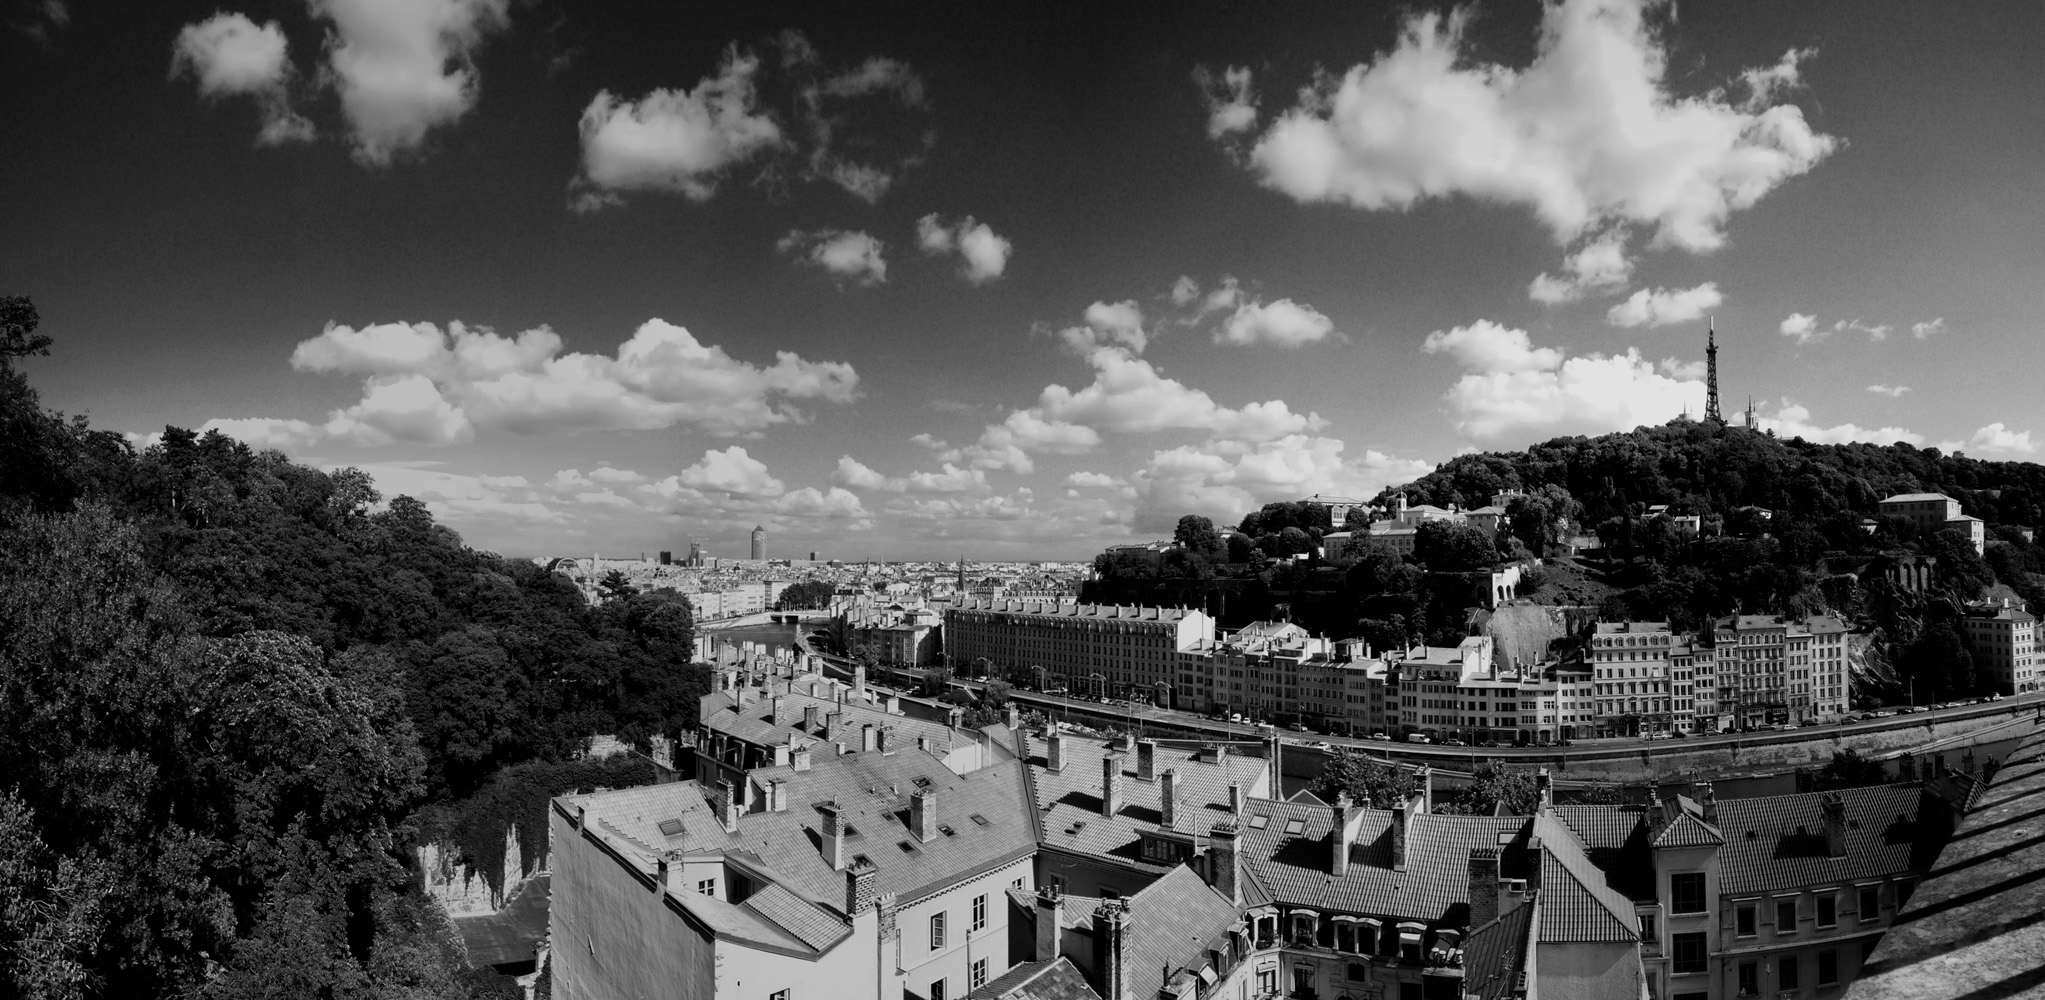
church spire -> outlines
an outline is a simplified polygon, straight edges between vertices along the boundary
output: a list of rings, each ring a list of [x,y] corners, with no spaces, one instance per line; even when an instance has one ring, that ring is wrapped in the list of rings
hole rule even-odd
[[[1715,316],[1708,323],[1707,372],[1707,396],[1705,421],[1724,427],[1725,422],[1721,412],[1719,397],[1717,357],[1717,348],[1715,340]]]

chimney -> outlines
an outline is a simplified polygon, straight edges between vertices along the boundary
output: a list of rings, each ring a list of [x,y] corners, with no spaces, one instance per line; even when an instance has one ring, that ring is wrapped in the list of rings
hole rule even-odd
[[[1553,806],[1553,794],[1552,779],[1546,767],[1542,767],[1537,770],[1535,778],[1537,794],[1537,813],[1545,813],[1551,810]]]
[[[1695,786],[1704,822],[1714,827],[1718,826],[1718,812],[1713,783],[1709,781],[1699,781]]]
[[[894,752],[891,746],[891,735],[893,731],[893,727],[889,725],[880,726],[876,735],[876,746],[883,755]]]
[[[1127,978],[1129,974],[1124,965],[1124,942],[1127,923],[1127,908],[1121,900],[1105,900],[1095,914],[1094,965],[1096,988],[1103,1000],[1130,1000]]]
[[[804,707],[803,723],[805,731],[813,735],[817,735],[821,717],[821,707],[813,703]]]
[[[919,843],[928,843],[938,835],[938,823],[935,791],[924,789],[912,794],[910,804],[910,830]]]
[[[791,766],[795,772],[809,772],[812,767],[812,752],[809,745],[805,744],[791,752]]]
[[[961,728],[963,724],[964,714],[964,709],[956,706],[947,710],[947,724],[948,728],[955,729]]]
[[[1137,742],[1136,746],[1137,760],[1137,780],[1149,782],[1155,780],[1156,754],[1156,744],[1154,740],[1145,739]]]
[[[1412,814],[1413,800],[1409,800],[1394,807],[1389,828],[1389,834],[1391,842],[1392,868],[1396,871],[1404,871],[1406,867],[1406,852],[1407,826]]]
[[[1178,802],[1178,773],[1176,769],[1166,769],[1160,777],[1160,827],[1165,830],[1175,830]]]
[[[1348,863],[1350,842],[1346,834],[1349,816],[1354,807],[1346,791],[1338,791],[1332,805],[1332,825],[1330,833],[1330,874],[1339,877],[1345,875]]]
[[[863,703],[866,699],[866,668],[862,665],[858,665],[853,668],[852,691],[854,698]]]
[[[1065,736],[1059,731],[1053,728],[1046,737],[1046,746],[1047,770],[1054,772],[1060,772],[1065,768],[1066,758]]]
[[[838,806],[833,802],[823,802],[817,807],[822,815],[821,844],[824,859],[832,870],[843,870],[845,866],[844,825]]]
[[[1267,723],[1260,725],[1265,746],[1268,770],[1269,794],[1276,798],[1283,798],[1282,787],[1281,742],[1274,725]]]
[[[1039,887],[1036,899],[1035,922],[1035,960],[1046,963],[1059,957],[1062,936],[1063,898],[1056,886]]]
[[[770,713],[767,720],[776,725],[781,723],[784,698],[779,695],[775,695],[770,700]]]
[[[1134,752],[1136,740],[1135,736],[1133,732],[1124,732],[1118,738],[1119,750],[1124,753]]]
[[[1647,788],[1648,799],[1645,816],[1650,838],[1658,835],[1666,826],[1666,817],[1664,804],[1659,792],[1658,780],[1651,778]]]
[[[926,736],[919,735],[916,740],[918,750],[927,753],[931,753],[932,745],[930,739]]]
[[[900,699],[898,695],[891,694],[886,700],[885,707],[887,714],[894,715],[898,715],[903,714],[900,705]]]
[[[1102,803],[1101,808],[1103,817],[1113,817],[1119,814],[1123,801],[1122,796],[1123,756],[1118,752],[1111,752],[1102,760]]]
[[[848,920],[854,918],[864,909],[873,904],[878,880],[876,866],[870,861],[861,861],[846,872],[846,898],[845,909]]]
[[[878,749],[878,735],[875,727],[872,723],[862,724],[861,731],[861,747],[863,751],[874,751]]]
[[[1470,912],[1467,930],[1474,931],[1496,919],[1499,914],[1500,864],[1499,852],[1494,848],[1475,848],[1470,850],[1468,861],[1468,888]]]
[[[721,826],[728,833],[736,833],[738,826],[738,801],[736,792],[730,780],[720,781],[717,809]]]
[[[824,739],[835,741],[841,739],[843,735],[842,728],[844,724],[844,718],[841,711],[833,710],[825,715],[824,728]]]
[[[787,808],[787,795],[785,779],[775,778],[768,782],[768,809],[772,812],[785,812]]]
[[[1821,802],[1824,830],[1828,856],[1833,859],[1846,857],[1845,834],[1846,825],[1844,801],[1840,792],[1833,791],[1825,794]]]
[[[1232,817],[1240,817],[1243,808],[1244,798],[1241,783],[1230,783],[1229,788],[1229,812]]]
[[[1415,796],[1417,800],[1411,811],[1416,814],[1433,812],[1434,793],[1433,780],[1430,766],[1423,764],[1417,770],[1417,782]]]
[[[1010,701],[1006,707],[1005,724],[1012,731],[1021,729],[1020,710],[1016,702]]]
[[[1224,820],[1213,825],[1207,840],[1207,873],[1209,884],[1219,893],[1238,906],[1242,904],[1237,851],[1238,826],[1231,820]]]
[[[662,893],[667,889],[670,883],[670,862],[667,856],[664,854],[656,859],[656,877],[653,892]]]

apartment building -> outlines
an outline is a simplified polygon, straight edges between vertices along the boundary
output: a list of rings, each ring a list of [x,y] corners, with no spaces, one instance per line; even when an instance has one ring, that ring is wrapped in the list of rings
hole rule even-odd
[[[1099,696],[1165,698],[1178,673],[1180,653],[1214,637],[1214,620],[1200,610],[992,599],[968,599],[944,610],[944,650],[953,665],[984,657],[999,667],[1026,671],[1037,668],[1073,692]]]
[[[1915,523],[1921,532],[1928,535],[1939,530],[1956,530],[1968,537],[1978,555],[1985,551],[1986,538],[1985,523],[1979,518],[1963,515],[1960,501],[1939,493],[1895,494],[1878,502],[1878,512],[1883,515],[1907,518]]]
[[[1961,619],[1961,635],[1979,671],[1993,682],[2000,693],[2014,694],[2038,689],[2045,680],[2045,666],[2041,666],[2036,647],[2036,618],[2023,607],[2006,599],[2001,601],[1967,605]]]
[[[1826,716],[1839,714],[1850,710],[1851,670],[1848,655],[1848,636],[1852,630],[1847,623],[1834,616],[1812,616],[1803,623],[1811,636],[1809,648],[1811,715]]]

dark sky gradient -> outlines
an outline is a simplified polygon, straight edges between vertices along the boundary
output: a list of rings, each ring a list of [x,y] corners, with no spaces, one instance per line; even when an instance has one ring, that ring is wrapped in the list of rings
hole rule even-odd
[[[1290,298],[1330,316],[1342,337],[1294,349],[1218,346],[1200,329],[1163,328],[1143,358],[1229,407],[1275,398],[1320,415],[1357,467],[1332,485],[1371,489],[1467,448],[1526,445],[1546,429],[1476,439],[1460,430],[1445,396],[1462,370],[1420,346],[1429,332],[1492,319],[1573,356],[1639,350],[1644,359],[1702,360],[1703,323],[1620,330],[1604,322],[1611,297],[1551,307],[1528,300],[1526,284],[1565,253],[1526,208],[1458,196],[1392,212],[1299,202],[1268,188],[1209,137],[1195,67],[1251,67],[1267,124],[1319,67],[1338,73],[1392,47],[1408,7],[1370,4],[1015,5],[519,4],[478,49],[479,102],[388,168],[351,160],[333,93],[300,103],[322,136],[311,144],[255,148],[256,108],[246,99],[205,100],[169,72],[173,38],[214,4],[75,2],[44,44],[17,30],[0,39],[0,289],[34,296],[57,352],[30,367],[49,404],[137,434],[224,417],[321,418],[362,398],[360,377],[293,371],[291,350],[330,323],[462,322],[510,333],[547,324],[575,351],[605,354],[658,316],[757,365],[784,351],[855,366],[862,396],[853,403],[801,402],[812,421],[733,441],[687,427],[520,435],[485,429],[458,445],[318,443],[293,457],[372,469],[390,492],[470,485],[470,503],[426,497],[475,543],[518,554],[680,548],[694,535],[736,555],[751,524],[771,521],[777,554],[1085,557],[1108,541],[1158,533],[1150,497],[1099,489],[1066,500],[1065,475],[1085,469],[1128,480],[1165,448],[1209,445],[1201,431],[1112,434],[1090,455],[1037,454],[1034,474],[988,471],[986,488],[937,498],[857,489],[868,517],[804,517],[746,506],[592,505],[539,486],[559,470],[614,466],[657,480],[737,444],[787,487],[828,490],[841,455],[895,477],[941,467],[916,433],[962,445],[1055,382],[1078,390],[1092,373],[1041,329],[1073,325],[1090,302],[1137,299],[1156,320],[1174,278],[1236,276],[1267,299]],[[2035,334],[2045,298],[2045,93],[2036,62],[2045,4],[1684,3],[1664,28],[1673,94],[1693,98],[1795,48],[1816,48],[1788,101],[1844,147],[1729,220],[1725,249],[1705,255],[1639,246],[1632,288],[1718,284],[1722,381],[1733,411],[1750,395],[1785,427],[1905,428],[1923,442],[2029,461],[2028,436],[1982,451],[1980,429],[2044,433]],[[761,51],[783,29],[801,30],[833,69],[886,55],[911,65],[930,95],[927,116],[873,128],[934,129],[936,145],[874,206],[821,182],[758,183],[742,168],[705,201],[645,191],[597,213],[568,209],[581,158],[576,121],[593,96],[697,86],[731,44]],[[916,218],[972,214],[1015,244],[1001,279],[975,287],[915,249]],[[887,244],[888,282],[846,289],[775,250],[784,233],[821,228],[864,230]],[[1522,67],[1534,56],[1537,3],[1477,7],[1465,55]],[[298,3],[223,6],[285,27],[303,86],[317,73],[323,26]],[[1895,327],[1882,342],[1850,330],[1800,347],[1776,328],[1792,312]],[[956,501],[955,512],[906,515],[890,503]],[[1908,327],[1937,316],[1946,332],[1919,340]],[[478,476],[523,477],[527,486],[474,486]],[[1290,486],[1257,486],[1250,499],[1286,499]]]

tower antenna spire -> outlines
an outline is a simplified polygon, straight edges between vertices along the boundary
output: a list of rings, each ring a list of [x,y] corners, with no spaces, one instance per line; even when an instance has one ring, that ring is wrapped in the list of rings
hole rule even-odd
[[[1707,396],[1705,421],[1723,427],[1725,423],[1721,412],[1718,382],[1717,349],[1715,338],[1715,315],[1708,320],[1707,372]]]

